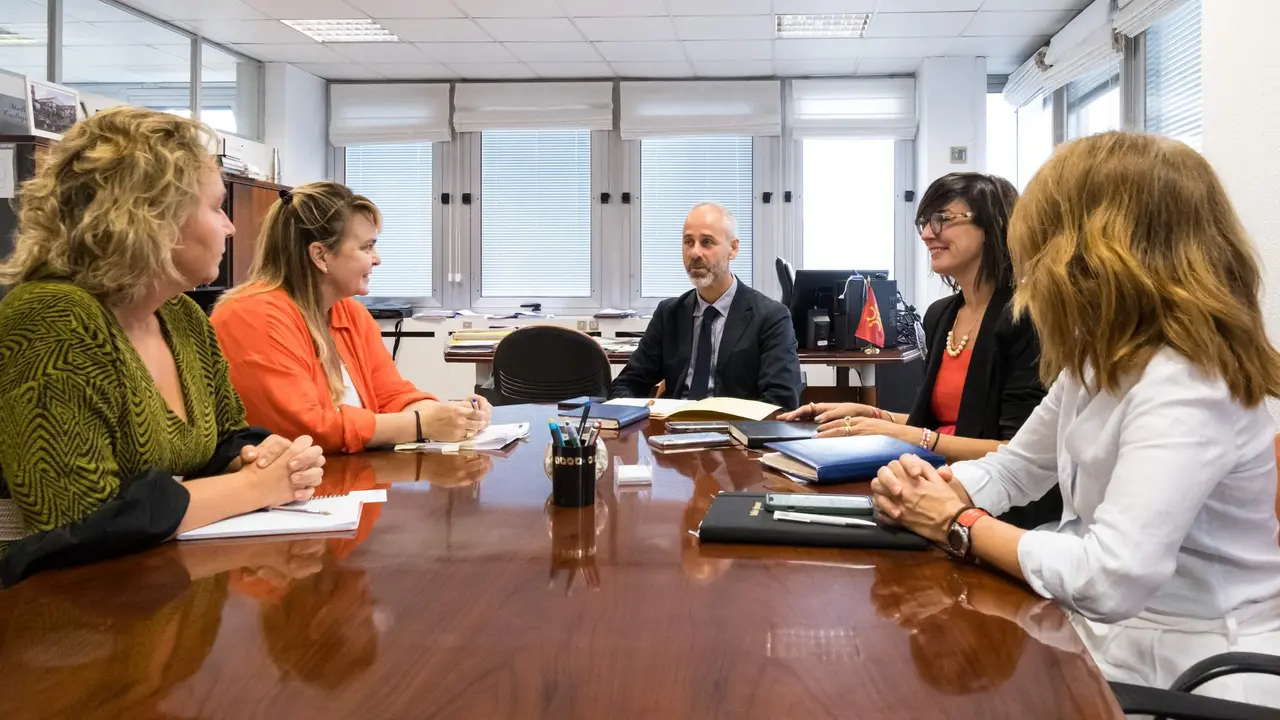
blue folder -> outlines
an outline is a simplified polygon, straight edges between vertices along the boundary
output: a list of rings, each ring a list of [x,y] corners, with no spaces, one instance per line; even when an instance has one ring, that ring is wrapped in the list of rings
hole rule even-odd
[[[905,454],[914,454],[937,468],[947,463],[945,458],[941,455],[911,443],[887,436],[851,436],[852,437],[817,438],[774,443],[770,443],[765,447],[783,454],[812,468],[816,474],[816,484],[830,484],[872,480],[880,468]]]

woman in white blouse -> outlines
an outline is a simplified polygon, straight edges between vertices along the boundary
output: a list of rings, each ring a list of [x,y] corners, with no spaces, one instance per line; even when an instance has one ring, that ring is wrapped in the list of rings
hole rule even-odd
[[[1124,132],[1082,138],[1060,149],[1031,181],[1012,218],[1008,241],[1018,279],[1014,311],[1030,313],[1042,340],[1041,371],[1050,392],[1009,444],[982,459],[935,470],[911,455],[882,469],[871,487],[879,514],[943,545],[956,556],[978,559],[1025,581],[1034,591],[1073,612],[1073,623],[1091,650],[1113,644],[1121,626],[1129,656],[1112,666],[1112,678],[1166,686],[1191,663],[1217,652],[1248,649],[1280,654],[1280,547],[1277,543],[1275,428],[1264,399],[1280,396],[1280,355],[1268,341],[1259,305],[1260,273],[1252,247],[1215,173],[1198,153],[1175,141]],[[1057,483],[1066,503],[1061,521],[1029,532],[991,518],[1042,495]],[[1248,692],[1230,693],[1248,702],[1278,703],[1280,696],[1269,677]]]

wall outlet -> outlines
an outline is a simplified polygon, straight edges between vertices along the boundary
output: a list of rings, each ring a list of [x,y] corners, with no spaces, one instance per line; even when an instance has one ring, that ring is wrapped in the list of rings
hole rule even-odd
[[[950,149],[950,162],[953,164],[966,164],[967,162],[968,148],[961,146],[952,146]]]
[[[590,331],[599,331],[600,327],[598,321],[593,319],[593,320],[589,321],[589,327]]]
[[[463,324],[463,329],[472,329],[473,325],[473,323],[469,321],[464,321]]]
[[[583,332],[587,331],[587,322],[584,320],[578,320],[576,324],[578,330]]]

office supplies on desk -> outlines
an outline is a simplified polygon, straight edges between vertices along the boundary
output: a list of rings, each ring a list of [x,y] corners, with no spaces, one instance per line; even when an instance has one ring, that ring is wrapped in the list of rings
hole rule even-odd
[[[650,416],[648,407],[636,407],[613,405],[607,404],[589,407],[585,407],[579,411],[567,411],[561,413],[561,419],[571,422],[580,422],[589,411],[590,420],[599,421],[601,429],[617,429],[633,425],[648,420]]]
[[[232,517],[176,535],[178,540],[191,540],[352,531],[358,528],[363,502],[361,496],[345,495],[309,500],[295,505],[296,509],[316,509],[326,511],[328,515],[319,515],[302,512],[252,512]]]
[[[843,527],[878,527],[874,521],[855,517],[846,517],[799,512],[777,510],[773,512],[774,521],[783,521],[798,522]]]
[[[650,436],[647,441],[656,448],[665,451],[676,450],[705,449],[725,447],[730,447],[734,444],[732,440],[726,433],[712,432],[704,433],[687,433]]]
[[[701,420],[730,418],[760,421],[781,410],[781,407],[757,401],[723,397],[713,397],[698,401],[658,398],[621,398],[608,401],[607,405],[624,405],[636,407],[649,407],[651,418],[662,419]]]
[[[764,447],[769,443],[805,439],[815,437],[817,430],[817,423],[772,421],[739,421],[730,423],[728,430],[730,436],[739,444],[750,449],[758,449]]]
[[[603,397],[587,396],[581,396],[561,401],[557,405],[558,410],[570,410],[580,408],[589,403],[598,404],[604,404],[608,398]]]
[[[669,433],[689,433],[718,432],[723,434],[727,434],[731,423],[728,421],[668,421],[665,426],[665,430]]]
[[[765,493],[741,492],[721,492],[715,497],[701,522],[698,532],[700,543],[731,543],[769,545],[815,546],[879,549],[923,550],[931,547],[929,541],[904,529],[892,526],[860,525],[841,527],[811,522],[776,521],[773,513],[765,508]]]
[[[910,443],[886,436],[859,436],[810,439],[766,444],[767,448],[776,452],[759,457],[761,464],[806,481],[824,484],[872,480],[881,467],[905,454],[914,454],[938,468],[946,463],[943,456]]]
[[[516,441],[529,436],[530,423],[516,423],[514,424],[494,424],[482,430],[473,438],[453,443],[438,442],[402,443],[395,446],[397,452],[427,452],[434,451],[445,452],[499,450]]]

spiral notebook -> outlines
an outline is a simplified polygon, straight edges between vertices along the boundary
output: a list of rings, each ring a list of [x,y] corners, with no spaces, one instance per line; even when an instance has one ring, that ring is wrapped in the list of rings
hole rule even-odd
[[[346,494],[316,498],[304,502],[292,503],[288,507],[327,512],[325,515],[274,509],[256,511],[236,516],[179,534],[177,540],[187,540],[318,533],[332,533],[353,531],[358,528],[363,504],[385,501],[386,491],[381,489],[350,492]]]

